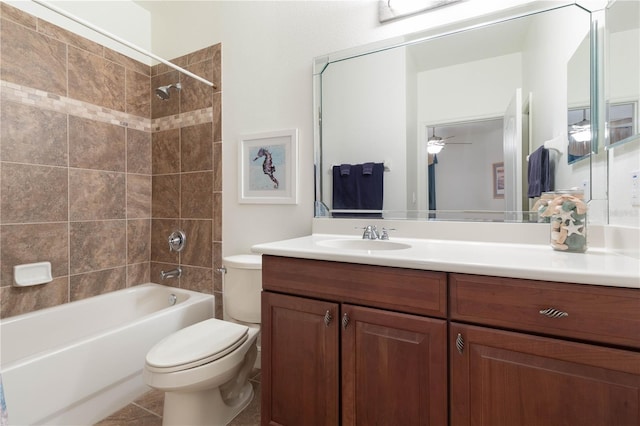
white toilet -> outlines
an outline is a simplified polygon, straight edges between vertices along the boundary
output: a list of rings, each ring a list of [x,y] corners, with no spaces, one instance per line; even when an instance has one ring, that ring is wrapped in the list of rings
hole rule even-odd
[[[163,426],[176,425],[184,426],[191,425],[226,425],[250,403],[253,397],[253,389],[248,379],[257,357],[257,341],[260,319],[261,255],[238,255],[222,258],[226,271],[223,291],[225,308],[229,321],[209,319],[177,331],[156,344],[147,354],[143,374],[145,382],[151,387],[165,392]]]

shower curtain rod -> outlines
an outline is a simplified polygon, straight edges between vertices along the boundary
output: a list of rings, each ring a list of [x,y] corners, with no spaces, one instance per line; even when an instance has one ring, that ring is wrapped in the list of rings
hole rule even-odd
[[[215,84],[160,57],[152,53],[98,27],[89,22],[45,1],[41,0],[32,0],[33,2],[42,6],[71,20],[76,22],[113,40],[130,48],[140,53],[158,61],[168,66],[216,89]]]

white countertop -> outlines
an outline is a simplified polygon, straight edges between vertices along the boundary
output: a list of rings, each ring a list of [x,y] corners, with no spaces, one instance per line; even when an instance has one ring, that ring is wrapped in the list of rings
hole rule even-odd
[[[635,288],[640,290],[640,260],[633,257],[614,253],[601,248],[589,248],[586,253],[567,253],[553,250],[549,245],[541,244],[493,243],[471,241],[401,238],[391,238],[390,241],[407,244],[412,247],[399,250],[375,250],[345,249],[323,246],[321,242],[329,240],[362,240],[357,236],[326,234],[314,234],[309,236],[255,245],[251,248],[255,253],[310,259],[450,272],[585,284]]]

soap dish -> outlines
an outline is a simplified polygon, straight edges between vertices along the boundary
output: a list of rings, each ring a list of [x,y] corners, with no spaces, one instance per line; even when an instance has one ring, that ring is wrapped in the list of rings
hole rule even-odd
[[[50,262],[40,262],[36,263],[17,265],[14,266],[14,276],[15,286],[29,286],[47,283],[52,281],[51,264]]]

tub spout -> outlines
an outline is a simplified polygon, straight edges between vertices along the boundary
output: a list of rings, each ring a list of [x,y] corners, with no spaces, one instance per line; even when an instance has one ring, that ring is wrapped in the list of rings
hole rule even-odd
[[[178,268],[171,270],[164,272],[166,271],[161,271],[161,279],[164,280],[168,278],[175,278],[180,277],[182,273],[182,270],[179,266]]]

